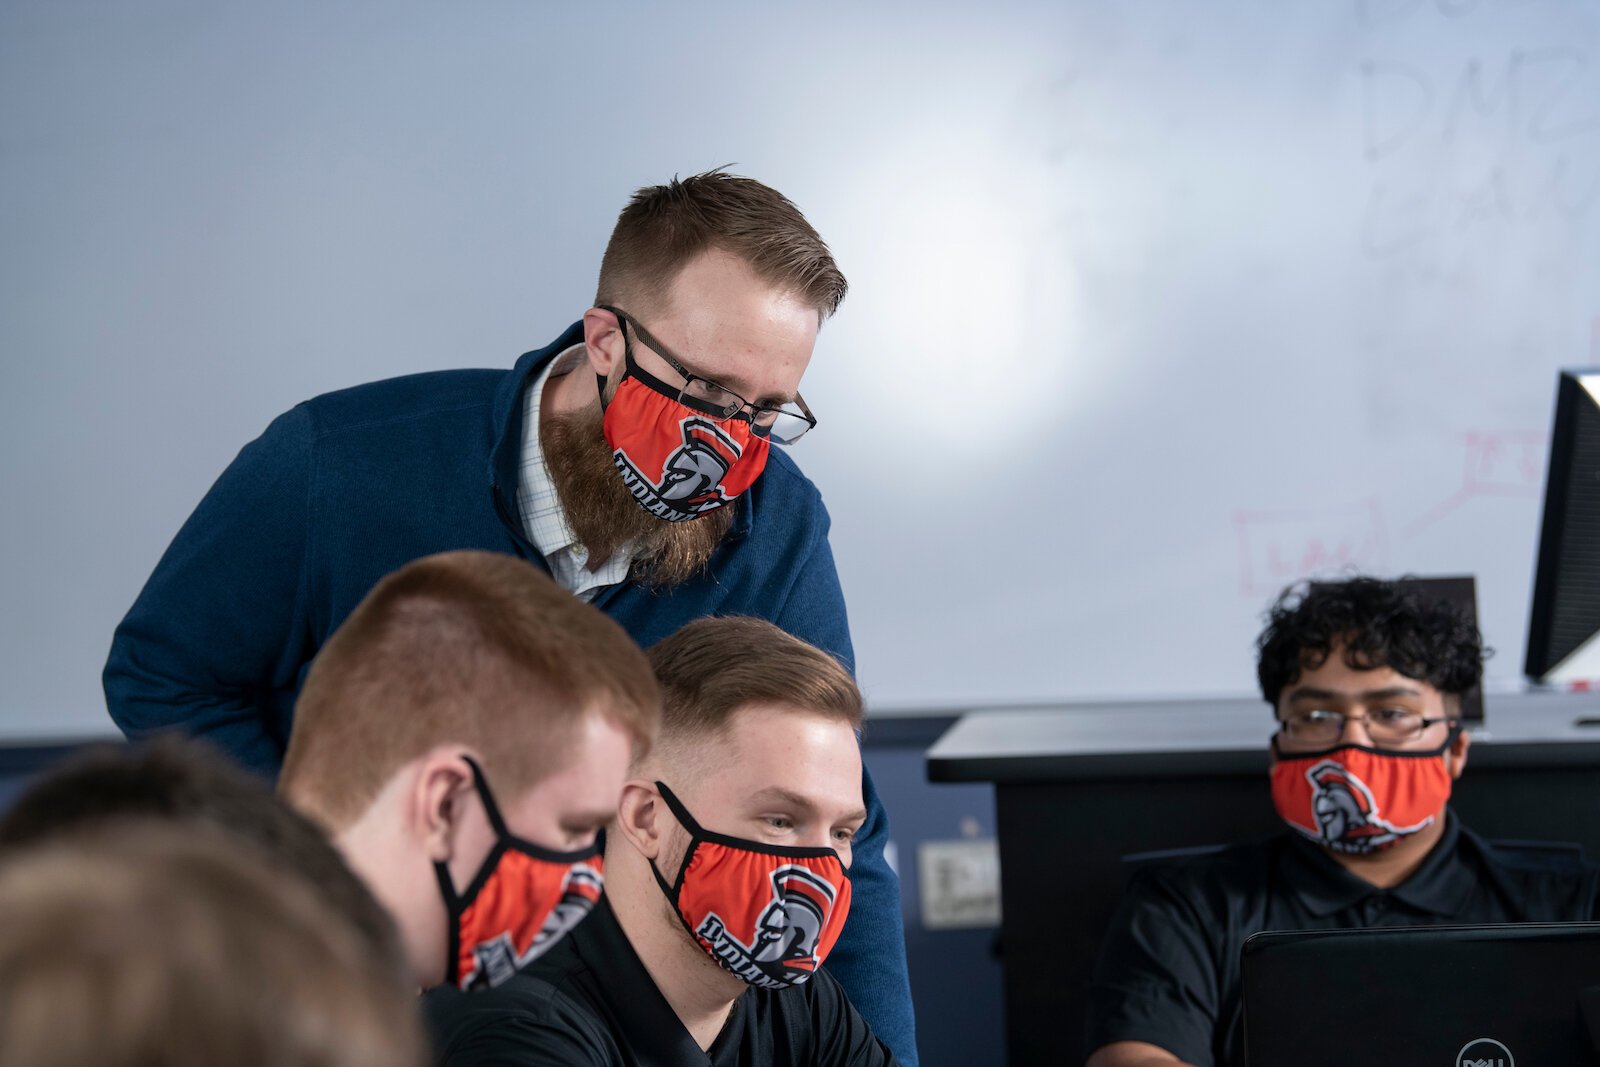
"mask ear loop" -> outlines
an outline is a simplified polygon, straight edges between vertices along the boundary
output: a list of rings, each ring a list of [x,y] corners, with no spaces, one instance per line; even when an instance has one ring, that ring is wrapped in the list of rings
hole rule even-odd
[[[1449,771],[1449,761],[1452,757],[1452,749],[1459,738],[1466,730],[1466,723],[1458,718],[1450,727],[1445,741],[1440,750],[1440,757],[1446,761],[1446,770]],[[1452,780],[1456,777],[1452,774]]]
[[[688,868],[703,834],[702,828],[672,791],[662,781],[655,781],[655,785],[663,800],[677,821],[690,834],[690,841],[673,882],[669,885],[653,861],[650,866],[658,884],[676,909]]]
[[[462,917],[503,852],[508,835],[503,819],[481,768],[471,756],[463,754],[462,758],[471,769],[475,788],[496,837],[496,843],[464,893],[457,893],[447,865],[444,861],[434,861],[434,873],[447,909],[448,923],[447,983],[458,987],[460,978],[460,927]]]
[[[673,883],[669,885],[652,859],[650,865],[654,878],[669,902],[680,923],[693,941],[704,945],[690,918],[685,915],[679,902],[688,867],[702,839],[703,830],[669,788],[663,782],[657,781],[655,785],[663,800],[680,824],[690,835],[690,842]],[[718,957],[719,965],[728,966]]]
[[[473,774],[474,784],[491,826],[499,839],[510,836],[497,804],[489,787],[485,776],[480,766],[471,756],[463,754],[462,759],[467,763]]]
[[[717,422],[738,419],[754,426],[753,417],[740,412],[728,417],[716,406],[685,397],[683,388],[669,384],[640,366],[634,356],[628,330],[630,321],[625,314],[610,306],[596,305],[599,309],[608,311],[617,317],[624,342],[624,372],[619,381],[619,389],[622,381],[630,377],[642,384],[651,392],[688,409],[710,417]],[[609,404],[605,394],[607,379],[596,372],[597,387],[603,414]]]

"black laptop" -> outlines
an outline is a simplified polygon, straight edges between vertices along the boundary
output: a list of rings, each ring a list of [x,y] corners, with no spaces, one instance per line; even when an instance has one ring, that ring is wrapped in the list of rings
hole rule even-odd
[[[1241,951],[1246,1058],[1250,1067],[1349,1067],[1392,1064],[1401,1067],[1582,1067],[1600,1066],[1600,926],[1600,922],[1260,933],[1246,940]]]

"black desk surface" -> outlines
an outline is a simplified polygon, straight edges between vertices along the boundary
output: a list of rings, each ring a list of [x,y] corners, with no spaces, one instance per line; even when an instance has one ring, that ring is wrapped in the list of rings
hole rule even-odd
[[[1267,743],[1274,729],[1270,708],[1259,699],[1242,698],[1096,705],[970,712],[949,729],[925,754],[930,781],[1016,783],[1107,779],[1134,776],[1186,777],[1260,772],[1265,766]],[[1600,762],[1600,693],[1539,691],[1486,695],[1486,724],[1474,728],[1471,760],[1476,768],[1589,765]]]

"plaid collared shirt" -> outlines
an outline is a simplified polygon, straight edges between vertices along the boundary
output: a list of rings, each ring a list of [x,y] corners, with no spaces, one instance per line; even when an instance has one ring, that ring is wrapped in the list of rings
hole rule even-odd
[[[557,355],[524,391],[523,434],[517,503],[525,534],[545,559],[556,582],[587,602],[600,591],[626,579],[635,554],[631,545],[623,545],[595,571],[587,568],[588,552],[578,541],[568,522],[543,455],[539,434],[542,393],[555,372],[567,373],[584,357],[581,343]]]

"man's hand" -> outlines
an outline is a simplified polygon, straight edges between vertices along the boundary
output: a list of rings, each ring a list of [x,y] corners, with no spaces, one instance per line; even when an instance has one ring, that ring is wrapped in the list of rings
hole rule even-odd
[[[1086,1062],[1085,1067],[1170,1067],[1175,1064],[1184,1067],[1192,1067],[1165,1049],[1149,1043],[1137,1041],[1119,1041],[1102,1046],[1094,1051]]]

